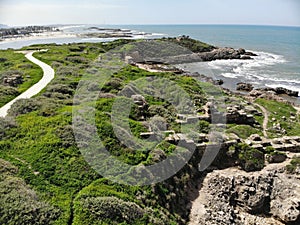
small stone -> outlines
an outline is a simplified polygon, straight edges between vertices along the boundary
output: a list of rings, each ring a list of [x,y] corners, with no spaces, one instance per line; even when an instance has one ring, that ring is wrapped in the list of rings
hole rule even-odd
[[[262,139],[259,134],[252,134],[249,138],[249,140],[256,141],[262,141]]]
[[[249,190],[249,192],[255,192],[257,190],[253,187],[250,187]]]

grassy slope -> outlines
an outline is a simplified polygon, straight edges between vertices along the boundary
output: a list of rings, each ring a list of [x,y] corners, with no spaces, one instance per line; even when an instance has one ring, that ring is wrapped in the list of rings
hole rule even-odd
[[[93,170],[91,170],[79,153],[73,141],[72,134],[67,128],[71,123],[71,116],[72,108],[64,106],[70,102],[71,95],[59,93],[59,86],[56,93],[52,89],[59,83],[74,91],[70,88],[75,88],[83,69],[78,68],[76,63],[66,61],[59,70],[57,65],[55,71],[59,73],[52,82],[43,92],[54,94],[48,98],[42,98],[32,103],[40,103],[42,106],[36,111],[28,114],[20,115],[17,119],[17,127],[12,129],[13,136],[4,139],[0,141],[1,157],[18,163],[19,169],[18,175],[37,190],[44,199],[50,202],[55,206],[60,209],[60,217],[55,224],[67,224],[70,219],[72,201],[73,197],[79,190],[99,177]],[[51,65],[55,61],[58,65],[61,61],[65,61],[65,57],[72,53],[69,46],[46,46],[50,48],[48,53],[35,53],[37,57]],[[93,60],[99,53],[99,48],[89,54],[83,60]],[[68,71],[62,71],[63,65],[70,66]],[[75,70],[79,74],[72,74]],[[65,143],[67,138],[70,143]],[[50,105],[50,109],[47,109],[47,105]],[[56,103],[51,105],[52,101]]]
[[[269,129],[268,133],[270,137],[278,137],[282,136],[282,134],[278,134],[272,129],[273,125],[273,123],[279,123],[281,127],[285,129],[286,130],[286,134],[284,135],[291,136],[299,135],[300,133],[300,115],[296,116],[297,111],[296,110],[293,106],[287,104],[274,101],[270,100],[261,99],[257,99],[256,102],[266,108],[269,113],[269,117],[268,128]],[[290,120],[291,116],[295,116],[295,120]],[[274,122],[272,119],[275,118]]]
[[[80,209],[80,204],[73,205],[75,198],[78,199],[77,193],[85,187],[101,177],[89,167],[81,155],[77,148],[70,128],[71,122],[72,106],[66,106],[72,103],[72,96],[80,79],[81,75],[85,70],[86,65],[95,59],[103,49],[101,44],[87,44],[77,45],[75,44],[70,46],[66,45],[60,46],[38,46],[50,49],[47,53],[35,53],[36,57],[48,63],[54,67],[57,73],[56,78],[35,98],[27,100],[25,104],[15,105],[10,112],[13,115],[17,115],[16,122],[17,126],[12,128],[6,132],[0,143],[0,157],[11,162],[19,168],[17,175],[20,177],[36,191],[42,199],[50,203],[60,212],[60,216],[55,222],[55,224],[67,224],[73,221],[73,217],[78,218],[77,212],[81,215],[83,209]],[[87,221],[81,220],[77,221],[76,224],[88,224],[91,222],[88,216]],[[116,189],[115,193],[122,195],[123,191]],[[104,187],[99,187],[102,192],[107,192]],[[115,185],[113,183],[108,189],[114,189]],[[29,113],[22,114],[26,108]],[[146,223],[143,217],[140,222]],[[122,189],[126,190],[130,187],[124,187]],[[106,220],[107,225],[112,223]],[[172,221],[171,216],[168,221]],[[130,199],[134,199],[133,195]],[[10,206],[14,210],[14,206]]]
[[[55,212],[59,212],[59,217],[55,220],[54,224],[161,224],[176,224],[181,218],[177,214],[176,209],[167,209],[166,206],[173,194],[163,185],[136,187],[114,184],[102,178],[86,163],[76,146],[71,127],[72,119],[72,98],[78,83],[87,66],[102,52],[111,48],[119,43],[115,42],[104,46],[100,44],[77,44],[57,46],[52,45],[29,47],[33,48],[49,48],[48,52],[35,54],[35,56],[53,66],[56,71],[56,77],[38,96],[21,104],[17,104],[10,110],[11,115],[17,115],[15,123],[3,127],[11,127],[0,134],[0,157],[19,169],[13,175],[23,180],[40,196],[41,200],[48,202]],[[107,116],[112,104],[112,99],[101,98],[97,102],[97,114],[96,118],[99,134],[110,147],[111,152],[130,164],[142,163],[149,164],[153,163],[153,156],[149,153],[136,154],[129,151],[116,141],[111,131],[111,125]],[[131,67],[127,67],[114,76],[114,82],[106,84],[106,92],[116,93],[116,87],[120,89],[132,80],[153,74]],[[170,74],[163,73],[159,75],[172,80],[189,92],[192,98],[204,98],[200,88],[190,77],[177,77]],[[172,109],[167,102],[146,95],[147,100],[152,106],[153,113],[159,111],[162,116],[170,119],[171,128],[178,129],[172,119]],[[140,131],[146,131],[132,111],[131,118],[131,126],[136,137]],[[157,147],[169,155],[173,150],[173,145],[164,143]],[[134,209],[136,217],[124,219],[127,207]],[[99,206],[103,203],[116,210],[108,215]],[[16,206],[10,205],[12,212],[17,212]],[[111,89],[110,84],[118,85]],[[173,187],[181,187],[174,183]],[[118,215],[111,219],[110,215]],[[107,219],[101,220],[104,215]],[[207,84],[201,84],[204,88]]]

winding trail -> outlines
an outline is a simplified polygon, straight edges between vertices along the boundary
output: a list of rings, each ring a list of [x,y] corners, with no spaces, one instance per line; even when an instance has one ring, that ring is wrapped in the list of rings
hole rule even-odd
[[[4,117],[6,116],[8,111],[15,102],[20,99],[27,99],[32,97],[37,94],[48,85],[49,82],[54,78],[55,74],[54,70],[48,65],[45,63],[37,59],[33,56],[33,53],[41,51],[48,51],[46,50],[41,50],[37,51],[20,51],[20,53],[24,53],[26,58],[30,61],[42,68],[44,74],[43,75],[42,79],[24,92],[8,103],[2,107],[0,109],[0,117]]]
[[[254,105],[260,108],[264,115],[263,128],[263,133],[264,137],[268,138],[267,130],[268,126],[269,116],[268,111],[262,106],[258,104],[255,103],[251,103]]]

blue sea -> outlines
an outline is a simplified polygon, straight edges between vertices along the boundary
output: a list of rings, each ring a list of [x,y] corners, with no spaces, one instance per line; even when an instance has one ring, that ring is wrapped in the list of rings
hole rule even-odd
[[[254,60],[219,60],[211,62],[203,62],[181,65],[185,69],[194,72],[202,73],[225,81],[224,86],[233,89],[236,83],[242,81],[251,83],[258,87],[266,86],[273,87],[284,87],[293,90],[300,91],[300,27],[259,26],[233,25],[121,25],[99,25],[95,25],[99,27],[128,29],[136,33],[136,38],[150,38],[185,35],[213,45],[223,47],[244,48],[257,54]],[[59,43],[112,41],[114,39],[80,38],[76,38],[63,38],[30,40],[23,40],[12,42],[0,43],[0,49],[13,48],[19,48],[27,45],[39,43]],[[75,26],[65,25],[59,25],[60,29],[67,33],[82,33],[87,32],[87,28],[94,25],[79,25]]]

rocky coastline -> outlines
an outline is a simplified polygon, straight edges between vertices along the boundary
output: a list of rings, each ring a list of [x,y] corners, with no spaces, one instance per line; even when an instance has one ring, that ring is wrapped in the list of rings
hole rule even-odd
[[[64,36],[68,37],[91,38],[102,38],[106,39],[111,38],[121,39],[123,38],[128,39],[132,39],[140,36],[141,38],[146,35],[152,35],[152,33],[139,32],[137,33],[127,29],[109,28],[90,27],[86,29],[87,32],[75,34],[76,33],[66,33],[58,28],[53,26],[27,26],[25,27],[6,27],[0,28],[0,41],[6,41],[23,39],[28,38],[34,38],[39,36],[43,37],[47,37],[47,35],[50,37],[64,37]]]
[[[279,96],[282,95],[293,97],[298,97],[299,95],[299,91],[295,91],[287,89],[282,87],[272,88],[269,87],[261,88],[254,89],[254,87],[252,84],[248,83],[240,82],[241,83],[237,83],[237,90],[239,91],[250,92],[250,95],[253,96],[260,96],[265,93],[279,95]]]
[[[300,188],[299,171],[291,174],[286,168],[295,157],[300,157],[300,136],[288,137],[281,133],[279,138],[268,138],[268,120],[275,122],[275,118],[268,118],[269,112],[265,110],[264,106],[253,103],[258,99],[272,100],[293,105],[293,101],[289,101],[282,96],[297,97],[300,93],[283,88],[263,88],[255,89],[251,84],[243,83],[237,83],[237,92],[226,89],[222,90],[230,96],[227,101],[236,103],[227,107],[225,115],[228,123],[247,125],[251,127],[257,127],[263,130],[264,135],[255,134],[246,139],[242,139],[233,134],[228,134],[223,137],[224,142],[218,157],[209,169],[202,173],[194,170],[189,172],[191,179],[189,183],[188,204],[181,202],[178,206],[184,215],[184,208],[189,212],[188,225],[214,224],[227,225],[235,224],[244,225],[255,224],[259,225],[272,224],[276,225],[291,224],[300,224]],[[144,58],[140,55],[134,54],[126,59],[133,65],[152,72],[170,72],[185,76],[190,76],[215,85],[222,85],[223,80],[215,80],[207,76],[185,71],[168,64],[176,64],[180,59],[186,62],[199,61],[208,61],[220,59],[231,59],[236,58],[249,60],[256,55],[241,49],[236,50],[229,48],[216,48],[208,52],[179,56],[166,58],[167,63],[163,63],[157,58]],[[213,146],[215,143],[202,143],[209,140],[209,136],[200,133],[201,143],[194,143],[183,135],[167,131],[172,134],[165,140],[171,143],[177,143],[184,140],[188,144],[194,144],[197,149],[188,167],[196,167],[207,146]],[[253,158],[261,163],[254,166],[238,160],[233,146],[245,144],[253,149]],[[197,120],[211,121],[211,112],[218,110],[212,109],[209,102],[203,109],[204,116],[178,115],[178,122],[185,123]],[[257,115],[266,117],[263,127],[259,126],[256,120]],[[292,114],[289,118],[281,118],[285,120],[296,121],[296,117]],[[280,126],[279,133],[284,132]],[[272,153],[266,153],[272,148]]]
[[[184,63],[203,62],[218,60],[227,60],[234,59],[249,60],[253,59],[252,57],[258,56],[254,53],[250,52],[248,52],[244,49],[239,49],[227,48],[229,47],[224,48],[218,47],[210,51],[198,52],[192,52],[187,54],[183,54],[171,56],[157,57],[144,57],[138,54],[131,55],[132,64],[133,63],[142,63],[161,64],[159,63],[163,62],[166,64],[180,64]]]

